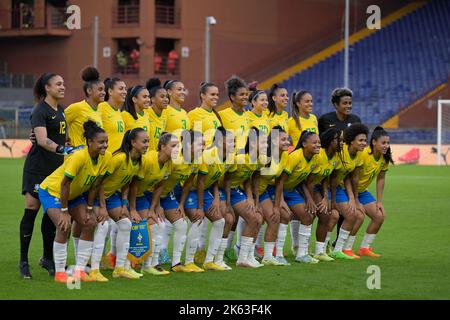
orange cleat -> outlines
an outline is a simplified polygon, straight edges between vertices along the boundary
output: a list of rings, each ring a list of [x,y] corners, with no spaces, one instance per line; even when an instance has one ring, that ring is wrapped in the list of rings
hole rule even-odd
[[[79,280],[83,282],[90,282],[95,281],[91,278],[90,278],[88,274],[84,271],[80,271],[82,270],[78,271],[74,271],[73,277],[75,280]]]
[[[348,250],[343,250],[342,252],[347,255],[353,257],[355,259],[360,259],[360,256],[355,254],[352,249]]]
[[[366,256],[370,257],[377,258],[381,257],[381,255],[373,252],[372,249],[373,248],[360,248],[358,251],[359,256]]]
[[[55,279],[54,277],[55,282],[63,283],[67,283],[68,277],[67,273],[65,272],[56,272],[55,275]]]

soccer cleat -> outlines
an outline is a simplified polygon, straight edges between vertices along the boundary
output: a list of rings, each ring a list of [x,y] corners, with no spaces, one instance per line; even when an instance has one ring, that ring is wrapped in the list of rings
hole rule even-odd
[[[325,253],[321,253],[319,254],[314,256],[314,258],[322,262],[331,262],[336,260],[330,257],[330,256]]]
[[[168,275],[171,273],[168,271],[164,270],[161,266],[157,265],[158,266],[144,268],[143,271],[145,273],[156,276]]]
[[[277,262],[284,266],[290,266],[291,264],[283,257],[276,257],[273,259],[277,260]]]
[[[89,276],[92,280],[94,282],[108,282],[109,280],[101,274],[100,270],[98,269],[94,270],[91,270]]]
[[[203,264],[205,261],[206,255],[206,251],[205,249],[201,249],[197,251],[194,256],[194,262],[198,264]]]
[[[127,271],[135,275],[136,276],[140,277],[139,278],[143,277],[143,274],[135,271],[133,268],[131,268],[128,270]]]
[[[69,278],[66,272],[55,272],[55,276],[54,278],[55,282],[63,283],[67,284],[67,282]]]
[[[266,266],[282,266],[283,264],[277,261],[274,257],[269,257],[271,258],[265,259],[262,260],[262,264]]]
[[[109,267],[113,269],[113,270],[115,269],[116,261],[116,256],[114,255],[111,252],[107,254],[109,262]]]
[[[203,264],[203,268],[206,270],[221,271],[225,271],[227,270],[213,262],[208,262]]]
[[[226,262],[222,262],[224,261],[217,263],[216,261],[215,264],[225,269],[225,271],[229,271],[233,269],[225,263]]]
[[[158,262],[161,266],[161,264],[166,264],[171,263],[171,260],[167,249],[162,249],[159,253]]]
[[[252,266],[253,265],[255,268],[259,268],[264,266],[265,265],[256,260],[254,256],[250,256],[249,258],[248,256],[248,260]]]
[[[134,279],[140,279],[140,276],[133,273],[127,270],[126,271],[124,267],[116,267],[113,272],[112,274],[113,278],[123,278],[136,280]]]
[[[359,260],[360,258],[360,256],[356,255],[353,251],[352,249],[348,250],[343,250],[342,252],[347,255],[350,256],[352,256],[354,259]]]
[[[19,269],[22,279],[32,279],[32,275],[31,275],[29,263],[25,261],[21,261],[19,265]]]
[[[180,263],[174,266],[172,266],[170,270],[173,272],[183,272],[188,273],[192,272],[192,270],[184,265]]]
[[[272,254],[275,258],[277,256],[277,252],[276,245],[273,250],[273,254]],[[284,252],[283,255],[285,257],[287,257],[287,253]]]
[[[227,249],[225,251],[224,256],[225,260],[229,262],[232,262],[237,261],[237,256],[235,250],[232,248]]]
[[[261,247],[255,246],[255,250],[254,254],[256,258],[261,259],[264,257],[264,249]]]
[[[355,258],[351,256],[346,255],[346,254],[341,251],[334,251],[329,254],[330,257],[336,260],[355,260]]]
[[[258,268],[252,264],[247,260],[243,260],[243,261],[238,260],[236,263],[237,268],[238,267],[251,268]]]
[[[83,282],[93,282],[93,281],[90,277],[85,271],[79,270],[75,270],[73,276],[74,280],[79,280]]]
[[[52,260],[47,259],[43,257],[41,257],[39,261],[39,265],[43,268],[47,270],[48,274],[52,277],[54,277],[55,273],[55,268],[54,261]]]
[[[373,248],[360,248],[358,251],[358,255],[361,256],[365,256],[370,257],[377,258],[381,257],[381,255],[373,252],[372,249]]]
[[[297,257],[296,256],[295,261],[300,263],[311,264],[316,264],[320,261],[308,255],[303,255],[305,256]]]
[[[201,273],[205,272],[205,270],[199,267],[193,263],[188,263],[190,264],[185,265],[185,267],[190,269],[191,271],[192,272],[197,273]]]

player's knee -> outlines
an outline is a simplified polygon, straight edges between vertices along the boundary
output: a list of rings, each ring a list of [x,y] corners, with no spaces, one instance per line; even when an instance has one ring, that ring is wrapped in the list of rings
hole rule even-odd
[[[334,225],[337,224],[337,223],[339,219],[339,214],[337,210],[332,210],[330,216],[330,224]]]
[[[97,226],[97,222],[93,219],[88,219],[83,225],[83,229],[89,232],[94,232]]]
[[[291,218],[291,217],[290,213],[285,210],[282,209],[280,212],[280,223],[287,224],[290,222]]]
[[[131,230],[132,223],[131,222],[128,218],[125,218],[120,220],[116,223],[117,225],[118,231],[123,232],[130,232]]]
[[[226,213],[224,216],[225,221],[225,225],[229,227],[233,226],[235,221],[235,220],[232,214]]]
[[[373,220],[374,223],[381,226],[383,224],[384,220],[384,216],[380,214],[379,214],[375,215],[375,216]]]

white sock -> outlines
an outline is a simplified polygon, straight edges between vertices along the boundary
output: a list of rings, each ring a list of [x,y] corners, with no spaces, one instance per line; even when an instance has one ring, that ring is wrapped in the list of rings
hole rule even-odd
[[[349,236],[347,240],[347,241],[344,246],[344,250],[352,250],[356,237],[357,236]]]
[[[225,224],[225,220],[226,219],[222,218],[212,223],[212,228],[210,234],[207,253],[205,260],[205,263],[212,262],[217,253],[222,237],[224,229]]]
[[[232,248],[232,244],[234,239],[234,236],[235,232],[234,231],[230,231],[228,237],[227,245],[227,249],[231,249]]]
[[[77,261],[76,260],[78,253],[79,238],[73,237],[72,236],[74,248],[75,263],[75,265]]]
[[[102,256],[104,251],[105,243],[109,228],[109,221],[105,221],[102,225],[100,222],[97,226],[94,237],[93,246],[93,248],[91,260],[91,268],[92,270],[96,270],[100,269],[100,264]]]
[[[130,242],[129,244],[130,238],[131,226],[131,222],[127,217],[118,221],[117,224],[116,253],[116,268],[125,266],[125,261],[128,253]]]
[[[202,223],[204,223],[204,218],[202,221],[198,221],[194,223],[190,223],[190,226],[187,237],[186,249],[185,258],[185,263],[186,265],[192,263],[194,263],[194,256],[198,245],[200,229],[201,229]]]
[[[158,263],[158,259],[161,243],[161,229],[159,225],[157,224],[153,224],[149,226],[151,227],[150,228],[152,240],[152,251],[145,261],[144,266],[146,268],[153,266],[155,266],[151,263],[153,262],[153,257],[157,256],[156,257],[156,266]]]
[[[161,250],[166,249],[167,251],[169,241],[172,234],[172,232],[174,228],[174,227],[166,218],[165,222],[165,226],[164,231],[162,235],[162,239]]]
[[[344,244],[345,244],[349,236],[350,232],[350,231],[345,230],[341,227],[339,231],[339,236],[336,242],[336,244],[333,252],[343,251]]]
[[[301,257],[307,255],[308,253],[309,242],[311,235],[312,229],[312,225],[307,226],[300,223],[299,228],[299,237],[298,242],[299,240],[299,245],[297,253],[297,257]]]
[[[254,240],[250,246],[251,247],[248,253],[247,259],[250,260],[255,260],[256,258],[255,259],[256,244],[256,240]]]
[[[118,228],[117,223],[113,221],[112,225],[111,223],[110,234],[110,253],[115,256],[117,255],[116,244],[117,236],[118,232]]]
[[[216,264],[220,264],[223,263],[224,254],[227,247],[228,239],[229,238],[222,238],[216,255],[214,260]]]
[[[299,244],[299,237],[298,239],[300,221],[298,220],[291,220],[290,223],[290,227],[291,241],[292,247],[297,248],[298,248]],[[280,225],[281,227],[281,224]]]
[[[207,233],[208,235],[209,223],[210,221],[206,218],[204,218],[201,227],[199,235],[198,248],[198,250],[202,250],[205,249],[206,243]]]
[[[65,272],[65,269],[67,257],[67,243],[59,243],[55,241],[53,244],[53,251],[55,267],[55,271],[58,272]]]
[[[249,252],[249,251],[253,250],[253,238],[244,236],[242,236],[241,239],[241,243],[238,260],[237,262],[244,262],[248,261],[247,259]]]
[[[376,237],[376,234],[370,234],[366,233],[360,246],[360,248],[370,248],[372,244]]]
[[[316,255],[318,255],[324,253],[325,249],[325,242],[316,242],[315,256]]]
[[[246,224],[245,220],[241,217],[240,218],[239,216],[236,230],[237,238],[236,245],[239,249],[241,247],[241,243],[242,233],[244,228]]]
[[[187,222],[183,219],[180,219],[173,223],[174,235],[173,247],[172,266],[175,266],[181,262],[181,257],[186,241],[187,226]]]
[[[264,258],[262,259],[272,259],[273,257],[273,251],[275,246],[275,242],[265,242],[264,245]],[[277,252],[278,254],[278,249]]]
[[[108,223],[108,230],[105,238],[105,242],[103,248],[103,255],[106,255],[107,253],[107,243],[110,238],[110,236],[112,228],[112,224],[115,223],[111,218],[109,218],[105,221]],[[95,240],[94,241],[95,243]],[[95,247],[95,244],[94,245]]]
[[[264,234],[265,232],[264,225],[261,225],[261,226],[258,233],[256,241],[256,245],[257,247],[261,247],[263,246]]]
[[[278,257],[282,257],[284,256],[283,252],[284,250],[284,246],[287,233],[287,229],[288,225],[286,224],[281,224],[280,222],[279,226],[277,238],[276,243],[276,256]]]
[[[75,271],[84,271],[87,264],[92,253],[93,243],[93,241],[88,241],[82,240],[80,239],[78,243],[77,259],[76,260],[77,262]]]

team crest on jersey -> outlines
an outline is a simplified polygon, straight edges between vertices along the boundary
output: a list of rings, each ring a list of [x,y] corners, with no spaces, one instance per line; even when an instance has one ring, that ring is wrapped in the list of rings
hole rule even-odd
[[[333,163],[333,167],[336,167],[337,163],[335,160]]]

